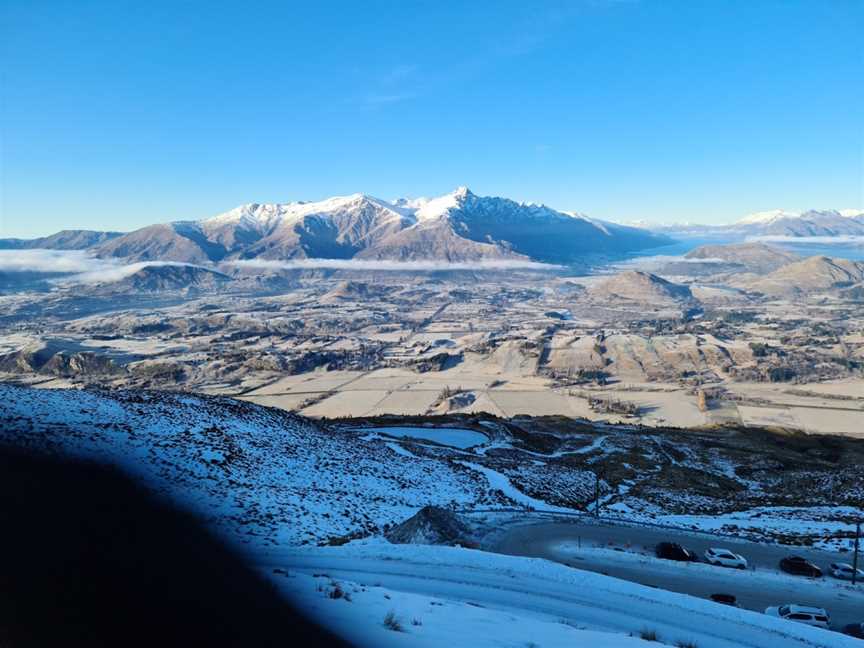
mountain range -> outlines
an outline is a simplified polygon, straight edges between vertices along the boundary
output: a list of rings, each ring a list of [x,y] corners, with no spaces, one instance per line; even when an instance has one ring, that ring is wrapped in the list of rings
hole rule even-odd
[[[620,255],[669,243],[665,235],[598,220],[576,213],[558,211],[543,205],[521,203],[501,197],[480,197],[463,187],[434,199],[398,199],[390,203],[361,193],[322,201],[273,204],[246,204],[209,219],[154,224],[125,234],[109,232],[67,232],[31,241],[8,239],[0,242],[0,248],[15,249],[42,247],[57,249],[83,249],[100,258],[119,258],[128,262],[163,261],[204,264],[243,260],[349,259],[458,262],[497,260],[517,260],[564,264],[589,258]]]
[[[741,219],[734,223],[721,225],[687,224],[653,225],[640,223],[640,226],[651,231],[669,234],[726,234],[744,237],[814,237],[864,236],[864,211],[856,210],[810,210],[801,213],[778,209],[769,211],[755,213]]]
[[[87,230],[63,230],[52,235],[33,239],[22,239],[12,238],[0,239],[0,250],[46,249],[63,250],[84,250],[97,246],[117,237],[122,236],[122,232],[107,232]]]

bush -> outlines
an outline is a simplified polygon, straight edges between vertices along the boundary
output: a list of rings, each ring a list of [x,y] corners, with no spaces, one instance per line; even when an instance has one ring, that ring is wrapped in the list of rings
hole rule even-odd
[[[640,637],[644,640],[649,641],[659,641],[657,633],[653,630],[643,629],[640,633]]]
[[[385,627],[391,630],[398,632],[404,632],[404,629],[401,623],[396,616],[394,611],[389,611],[385,617],[383,623]]]

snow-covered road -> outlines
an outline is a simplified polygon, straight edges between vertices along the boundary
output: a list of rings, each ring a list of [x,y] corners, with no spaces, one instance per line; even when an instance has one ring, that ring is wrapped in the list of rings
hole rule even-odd
[[[267,572],[277,568],[308,575],[326,573],[330,579],[386,588],[396,610],[400,594],[421,595],[478,606],[507,613],[514,618],[526,615],[551,621],[564,619],[592,630],[637,635],[646,628],[655,631],[664,643],[691,642],[702,648],[744,648],[858,646],[857,640],[835,633],[815,629],[744,610],[719,605],[706,600],[655,589],[538,559],[507,556],[451,547],[400,545],[373,543],[278,552],[257,553],[253,558]]]
[[[827,575],[821,579],[812,579],[784,574],[777,569],[780,558],[794,554],[803,555],[826,570],[831,561],[851,561],[850,556],[823,551],[713,537],[709,535],[645,527],[575,522],[543,522],[537,524],[513,526],[491,539],[486,548],[506,554],[546,558],[582,569],[605,574],[637,583],[704,598],[713,593],[729,593],[735,595],[744,608],[762,612],[768,606],[787,603],[796,603],[825,607],[832,614],[832,625],[839,627],[851,623],[864,621],[864,583],[853,588],[847,581],[838,581]],[[653,558],[652,549],[660,541],[676,541],[701,555],[710,546],[726,547],[745,556],[755,570],[741,571],[700,564],[677,563]],[[639,554],[608,550],[597,552],[598,547],[614,547]]]

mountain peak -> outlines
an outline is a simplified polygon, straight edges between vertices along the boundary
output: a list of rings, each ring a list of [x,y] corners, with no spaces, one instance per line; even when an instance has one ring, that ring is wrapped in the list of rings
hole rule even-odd
[[[742,225],[751,224],[768,224],[786,218],[798,218],[801,214],[797,212],[781,209],[771,210],[753,213],[739,220],[736,224]]]

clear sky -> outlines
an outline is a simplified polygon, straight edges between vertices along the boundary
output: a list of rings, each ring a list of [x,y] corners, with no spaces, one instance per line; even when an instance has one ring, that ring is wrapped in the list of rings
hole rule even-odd
[[[724,222],[763,209],[864,208],[864,5],[862,1],[675,0],[539,2],[510,1],[272,2],[166,2],[1,0],[0,5],[0,63],[2,67],[2,209],[0,236],[33,236],[73,227],[128,230],[148,223],[208,217],[242,203],[310,200],[362,191],[382,198],[441,194],[464,184],[481,195],[500,195],[617,220]]]

